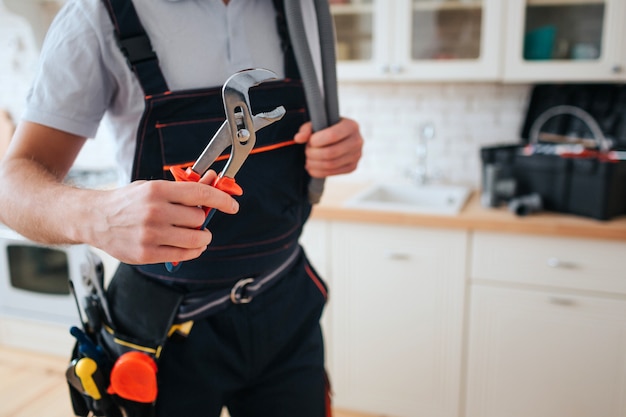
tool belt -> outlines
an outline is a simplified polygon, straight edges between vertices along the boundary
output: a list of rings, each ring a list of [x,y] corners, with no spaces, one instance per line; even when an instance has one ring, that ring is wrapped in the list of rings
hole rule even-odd
[[[156,372],[158,359],[171,330],[179,307],[184,297],[183,293],[145,277],[128,265],[121,263],[106,294],[106,300],[93,300],[100,308],[104,302],[111,315],[108,319],[101,308],[92,309],[82,330],[73,327],[71,332],[77,339],[67,374],[74,413],[78,416],[99,416],[110,417],[153,416],[157,390]],[[78,376],[78,383],[70,378]]]
[[[185,293],[173,287],[146,277],[130,265],[121,264],[106,292],[106,300],[91,299],[94,307],[88,315],[82,330],[75,327],[70,331],[77,339],[67,374],[69,389],[75,416],[130,417],[149,417],[154,415],[157,392],[156,374],[158,361],[170,338],[183,338],[188,335],[195,321],[217,313],[234,304],[245,304],[277,283],[302,255],[301,247],[294,243],[294,247],[280,264],[269,272],[258,276],[240,279],[232,287],[203,293],[199,292]],[[103,312],[103,302],[110,313],[110,321]]]

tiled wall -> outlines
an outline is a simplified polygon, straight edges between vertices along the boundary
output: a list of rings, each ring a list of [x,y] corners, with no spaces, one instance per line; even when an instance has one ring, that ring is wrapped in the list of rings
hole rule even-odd
[[[506,85],[494,83],[463,84],[453,83],[404,83],[388,84],[341,83],[340,88],[340,104],[342,115],[355,119],[360,123],[365,142],[363,158],[356,172],[345,177],[346,179],[367,180],[387,179],[400,180],[414,178],[420,162],[425,159],[429,177],[437,180],[466,184],[477,188],[480,183],[480,147],[484,145],[518,142],[530,90],[529,85]],[[435,134],[428,136],[428,128],[433,128]]]

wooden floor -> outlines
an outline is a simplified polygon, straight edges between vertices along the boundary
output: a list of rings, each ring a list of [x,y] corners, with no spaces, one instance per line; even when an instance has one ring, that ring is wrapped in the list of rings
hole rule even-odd
[[[0,346],[0,417],[73,417],[64,374],[69,360],[62,357],[29,352],[12,348]],[[334,417],[375,417],[341,410],[335,410]]]
[[[0,417],[32,417],[36,416],[59,417],[73,417],[66,386],[64,372],[68,361],[61,357],[27,353],[16,349],[0,347]]]

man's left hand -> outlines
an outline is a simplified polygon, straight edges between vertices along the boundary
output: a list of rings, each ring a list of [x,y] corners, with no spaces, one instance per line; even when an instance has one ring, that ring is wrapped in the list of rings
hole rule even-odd
[[[306,169],[311,176],[317,178],[324,178],[329,176],[349,173],[355,170],[362,154],[363,140],[359,130],[359,126],[354,120],[343,118],[337,124],[316,132],[312,132],[312,126],[310,122],[304,123],[294,137],[295,143],[306,144]]]

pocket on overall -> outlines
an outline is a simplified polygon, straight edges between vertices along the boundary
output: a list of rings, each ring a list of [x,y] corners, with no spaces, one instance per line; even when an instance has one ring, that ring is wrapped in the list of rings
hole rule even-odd
[[[163,170],[167,172],[171,166],[180,166],[184,168],[191,166],[200,155],[224,121],[224,117],[208,117],[198,119],[161,121],[157,122],[155,126],[158,132],[162,151],[163,165]]]

